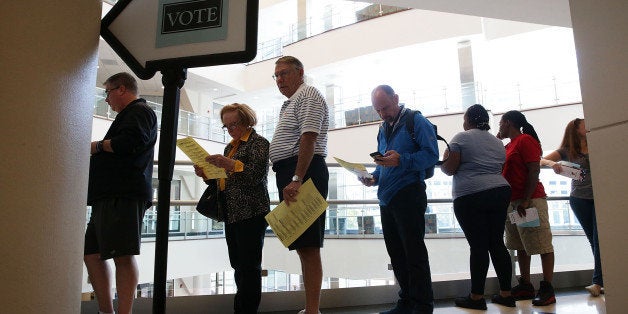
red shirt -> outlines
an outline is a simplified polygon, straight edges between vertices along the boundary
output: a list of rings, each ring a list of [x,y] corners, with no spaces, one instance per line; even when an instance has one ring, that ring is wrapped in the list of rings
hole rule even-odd
[[[534,162],[538,164],[542,155],[541,147],[538,141],[528,134],[523,134],[511,140],[506,146],[506,160],[503,169],[503,175],[511,186],[512,191],[511,200],[516,200],[524,198],[525,187],[528,175],[528,169],[526,165],[528,163]],[[531,198],[540,198],[546,196],[542,183],[539,180]]]

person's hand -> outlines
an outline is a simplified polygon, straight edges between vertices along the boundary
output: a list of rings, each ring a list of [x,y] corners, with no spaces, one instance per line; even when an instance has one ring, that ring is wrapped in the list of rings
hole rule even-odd
[[[443,154],[443,160],[449,159],[448,158],[450,153],[449,149],[445,149],[444,153]]]
[[[556,162],[557,163],[555,163],[551,166],[554,171],[556,174],[560,174],[562,170],[562,168],[561,164]]]
[[[207,180],[207,178],[205,176],[203,169],[195,164],[193,165],[195,173],[198,177],[204,178],[203,179],[203,180]]]
[[[219,154],[214,154],[216,155],[211,155],[207,156],[205,160],[211,164],[217,167],[222,168],[228,171],[232,171],[234,169],[235,161],[236,160],[231,159]]]
[[[286,205],[290,206],[290,202],[296,202],[296,198],[299,192],[300,191],[298,191],[301,185],[301,182],[297,181],[293,181],[285,187],[284,188],[282,192],[283,194],[283,199],[286,203]]]
[[[525,217],[526,215],[526,209],[529,208],[530,208],[530,200],[523,200],[523,201],[519,203],[517,207],[517,211],[520,217]]]
[[[375,178],[373,177],[369,178],[363,177],[358,177],[359,181],[366,186],[370,187],[375,185]]]
[[[398,153],[394,150],[388,150],[384,155],[378,159],[374,160],[376,164],[384,167],[394,167],[399,165],[400,154]]]

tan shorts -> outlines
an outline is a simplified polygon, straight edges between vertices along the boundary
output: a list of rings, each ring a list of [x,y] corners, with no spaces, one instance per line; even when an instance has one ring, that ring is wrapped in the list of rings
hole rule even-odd
[[[544,254],[553,252],[552,237],[549,221],[547,200],[544,198],[531,199],[530,205],[538,209],[540,227],[519,227],[515,224],[511,224],[509,217],[507,216],[505,229],[506,247],[511,250],[525,250],[528,255]],[[522,200],[515,200],[510,203],[509,212],[513,211]]]

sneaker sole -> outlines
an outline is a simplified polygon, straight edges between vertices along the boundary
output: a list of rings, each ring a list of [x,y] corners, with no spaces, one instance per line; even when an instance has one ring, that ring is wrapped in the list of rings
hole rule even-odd
[[[533,306],[545,306],[549,305],[554,304],[556,303],[556,299],[555,296],[552,296],[552,297],[548,299],[543,302],[536,302],[534,301],[532,302]]]
[[[527,300],[531,300],[535,298],[535,296],[533,295],[529,295],[525,296],[527,295],[517,296],[513,295],[513,297],[516,301]]]

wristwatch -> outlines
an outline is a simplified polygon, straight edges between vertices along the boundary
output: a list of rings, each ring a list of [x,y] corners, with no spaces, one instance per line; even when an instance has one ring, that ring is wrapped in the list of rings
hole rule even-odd
[[[295,182],[301,182],[301,178],[297,175],[295,175],[292,177],[292,181]]]

